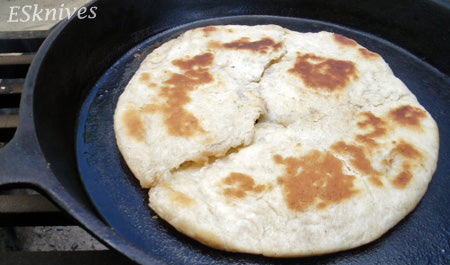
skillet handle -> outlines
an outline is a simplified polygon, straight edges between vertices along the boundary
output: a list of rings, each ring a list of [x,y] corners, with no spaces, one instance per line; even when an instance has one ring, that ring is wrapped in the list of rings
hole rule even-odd
[[[7,145],[0,149],[0,187],[7,188],[36,188],[45,190],[49,183],[47,180],[49,180],[48,176],[51,172],[43,155],[41,152],[34,134],[26,134],[22,131],[18,131],[15,136]]]

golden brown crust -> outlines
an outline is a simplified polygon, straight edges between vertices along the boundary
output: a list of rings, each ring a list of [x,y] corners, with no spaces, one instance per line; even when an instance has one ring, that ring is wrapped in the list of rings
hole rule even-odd
[[[145,132],[145,127],[143,122],[141,118],[141,114],[138,109],[137,109],[133,107],[129,107],[122,115],[122,121],[126,129],[126,133],[132,138],[138,141],[142,141],[144,140]]]
[[[406,126],[412,129],[420,130],[421,129],[421,125],[420,121],[427,116],[424,110],[408,105],[403,105],[393,110],[389,113],[390,117],[401,126]]]
[[[224,185],[223,190],[224,195],[228,197],[237,198],[243,198],[249,194],[258,194],[262,192],[267,189],[271,188],[270,184],[266,185],[262,184],[255,184],[254,180],[251,176],[244,174],[236,172],[231,172],[227,177],[222,180],[222,184]]]
[[[350,46],[353,47],[358,45],[355,41],[339,34],[334,33],[333,36],[334,41],[335,41],[340,45],[346,46]]]
[[[230,42],[223,43],[215,41],[210,41],[208,44],[209,49],[215,50],[218,49],[246,50],[253,52],[265,54],[270,51],[268,50],[276,51],[280,49],[282,45],[280,42],[276,42],[272,39],[268,37],[265,37],[261,39],[253,41],[246,37],[244,37],[237,40]]]
[[[355,66],[353,62],[344,60],[337,60],[314,55],[314,54],[298,54],[296,62],[292,69],[288,69],[289,73],[296,74],[302,79],[306,86],[313,88],[322,89],[331,92],[343,89],[349,82],[358,78]]]
[[[353,187],[353,181],[356,176],[348,175],[343,173],[343,163],[329,152],[324,153],[314,150],[307,155],[297,158],[291,157],[283,158],[279,155],[274,156],[275,163],[285,165],[285,175],[278,177],[278,184],[283,187],[283,195],[288,208],[295,211],[303,211],[311,205],[316,205],[317,208],[322,209],[330,204],[339,203],[351,197],[359,191]]]

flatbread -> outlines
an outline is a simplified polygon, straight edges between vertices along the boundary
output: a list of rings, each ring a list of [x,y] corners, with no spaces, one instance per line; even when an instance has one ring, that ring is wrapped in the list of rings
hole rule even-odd
[[[115,113],[115,129],[118,145],[127,163],[143,187],[149,187],[149,206],[161,217],[181,232],[209,246],[223,250],[259,254],[274,257],[295,257],[328,253],[360,246],[378,238],[413,210],[425,192],[436,167],[439,144],[437,124],[402,82],[396,77],[381,57],[343,36],[327,32],[299,33],[273,25],[247,26],[228,25],[194,29],[163,45],[146,58],[120,98]],[[173,80],[174,75],[183,76],[182,97],[173,92],[180,82]],[[166,118],[181,111],[181,123],[169,124]],[[181,107],[170,101],[182,101]],[[183,133],[173,133],[181,128]]]

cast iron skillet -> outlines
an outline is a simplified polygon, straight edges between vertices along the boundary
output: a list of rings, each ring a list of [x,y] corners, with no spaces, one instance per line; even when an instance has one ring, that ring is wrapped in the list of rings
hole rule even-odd
[[[413,51],[448,73],[448,53],[446,42],[449,8],[441,5],[439,1],[416,1],[406,4],[409,11],[394,3],[368,1],[358,6],[352,6],[352,1],[338,1],[325,5],[330,1],[225,1],[137,1],[97,1],[90,4],[97,6],[97,17],[92,20],[73,19],[60,25],[43,44],[30,68],[22,96],[19,128],[13,141],[0,151],[0,186],[27,186],[40,190],[100,239],[134,261],[141,263],[211,264],[230,263],[335,263],[339,264],[358,263],[434,263],[443,264],[449,262],[450,221],[449,168],[450,123],[449,119],[450,79],[433,67],[403,49],[373,35],[316,20],[330,21],[379,34]],[[187,29],[204,25],[229,23],[242,24],[274,23],[298,31],[315,31],[326,30],[346,35],[383,56],[398,77],[403,80],[438,123],[441,139],[438,168],[425,196],[415,210],[389,232],[373,243],[348,251],[316,257],[292,259],[275,259],[252,255],[229,253],[208,248],[178,233],[162,220],[150,218],[155,215],[146,206],[146,192],[140,188],[127,168],[115,146],[112,125],[112,115],[117,98],[141,60],[157,45]],[[382,11],[411,20],[396,23]],[[412,44],[404,40],[416,40]]]

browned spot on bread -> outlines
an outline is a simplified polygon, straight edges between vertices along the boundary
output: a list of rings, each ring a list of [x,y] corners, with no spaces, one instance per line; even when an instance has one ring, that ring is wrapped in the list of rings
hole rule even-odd
[[[157,110],[162,112],[164,116],[164,120],[170,135],[177,136],[189,137],[204,131],[196,117],[191,113],[184,109],[184,105],[188,103],[191,99],[189,93],[194,90],[200,85],[209,83],[213,81],[213,77],[209,72],[208,66],[212,64],[214,57],[212,53],[205,53],[186,60],[180,59],[171,62],[183,71],[184,74],[172,73],[170,78],[162,83],[164,84],[159,95],[167,101],[161,105],[149,104],[143,107],[144,111],[153,112]]]
[[[339,34],[334,33],[333,36],[333,38],[338,44],[346,46],[356,46],[357,44],[354,40],[350,39]]]
[[[213,54],[209,53],[205,53],[200,55],[195,56],[191,59],[182,60],[184,59],[179,59],[172,61],[174,65],[185,71],[186,75],[190,77],[196,79],[192,81],[195,83],[201,82],[200,83],[212,81],[211,77],[207,69],[203,68],[212,64],[214,58]],[[170,78],[167,83],[174,82]]]
[[[283,176],[278,177],[278,184],[282,186],[283,190],[284,199],[289,209],[296,211],[303,211],[310,206],[317,203],[316,207],[320,209],[332,203],[338,203],[343,200],[349,198],[360,191],[353,188],[353,181],[355,177],[351,175],[347,175],[342,172],[343,165],[342,161],[332,155],[328,152],[325,153],[315,150],[306,155],[298,158],[291,157],[283,158],[279,155],[275,155],[273,158],[276,163],[284,165],[286,174]]]
[[[207,47],[210,50],[214,50],[223,48],[221,42],[214,40],[212,40],[208,42]]]
[[[319,209],[322,209],[326,207],[327,205],[327,203],[321,202],[319,203],[318,203],[316,207]]]
[[[141,74],[139,78],[140,81],[143,82],[148,82],[149,80],[150,74],[147,72],[145,72]]]
[[[149,113],[153,113],[159,110],[159,106],[155,104],[148,104],[144,106],[140,109],[143,111]]]
[[[250,38],[244,37],[234,41],[226,43],[221,43],[213,41],[208,44],[209,47],[217,49],[218,48],[234,49],[241,50],[248,50],[261,53],[267,53],[270,49],[274,50],[278,50],[282,45],[281,43],[277,43],[272,39],[268,37],[263,38],[260,40],[254,41],[250,41]]]
[[[281,48],[282,47],[282,43],[280,42],[276,43],[276,44],[272,46],[274,50],[277,50]]]
[[[405,188],[412,178],[413,176],[410,170],[412,162],[421,160],[423,156],[421,152],[414,148],[411,144],[401,140],[390,152],[391,156],[399,155],[403,157],[402,170],[391,182],[393,186],[400,189]],[[393,159],[390,159],[390,164],[392,163]]]
[[[368,179],[371,184],[378,187],[382,187],[383,185],[383,184],[380,179],[376,176],[370,176]]]
[[[252,177],[245,174],[233,172],[230,175],[223,179],[222,183],[230,187],[224,188],[224,195],[229,197],[242,198],[246,197],[249,193],[253,193],[257,194],[260,193],[271,186],[269,185],[255,185],[255,181]]]
[[[315,54],[298,54],[294,67],[288,70],[290,73],[298,75],[308,87],[324,89],[330,92],[345,88],[351,80],[356,80],[358,77],[356,73],[356,68],[353,62],[349,61],[345,61],[326,58],[314,55]]]
[[[426,117],[426,113],[422,109],[408,105],[404,105],[390,111],[389,115],[392,119],[398,123],[403,126],[407,126],[416,129],[420,129],[420,122],[422,118]]]
[[[203,33],[205,37],[209,37],[211,32],[213,32],[217,30],[217,27],[213,26],[209,26],[202,28]]]
[[[394,160],[391,158],[389,159],[383,159],[382,161],[382,165],[387,166],[391,166]]]
[[[127,135],[128,135],[138,141],[143,141],[144,139],[145,133],[145,129],[144,124],[141,118],[141,114],[137,109],[133,108],[128,108],[122,115],[122,121],[125,127]]]
[[[372,126],[373,130],[370,134],[366,134],[371,137],[375,137],[384,135],[386,133],[386,129],[383,127],[387,124],[382,119],[376,116],[370,112],[364,112],[360,114],[366,118],[364,120],[357,123],[357,126],[363,129],[367,128]]]
[[[370,112],[364,112],[360,114],[365,118],[364,120],[357,123],[357,126],[362,129],[372,128],[372,131],[366,134],[361,134],[356,136],[356,140],[361,142],[369,146],[373,147],[378,145],[376,141],[373,139],[384,135],[385,135],[387,130],[386,131],[385,125],[386,127],[386,122],[381,119]]]
[[[422,154],[410,144],[402,140],[398,142],[393,139],[392,144],[396,145],[391,151],[388,159],[384,159],[381,163],[386,167],[391,167],[394,160],[393,156],[400,155],[403,159],[402,165],[403,169],[391,182],[394,187],[399,188],[404,188],[412,178],[412,174],[409,170],[411,166],[411,160],[418,160],[422,158]],[[374,170],[370,164],[370,161],[366,159],[362,147],[348,145],[342,142],[339,142],[330,147],[334,150],[341,153],[347,153],[352,155],[351,164],[362,173],[368,175],[369,184],[380,187],[384,185],[379,177],[381,173]],[[356,124],[360,129],[372,128],[370,133],[357,135],[356,140],[364,144],[367,151],[371,151],[371,147],[379,146],[375,139],[387,133],[387,122],[369,112],[362,113],[365,119]],[[407,125],[419,123],[417,116],[426,115],[420,109],[409,106],[403,106],[390,112],[389,115],[398,122],[402,122]]]
[[[422,158],[422,154],[410,144],[404,141],[401,141],[400,143],[396,145],[396,147],[390,152],[393,154],[399,154],[403,156],[404,158],[413,159],[417,160],[418,159]]]
[[[384,186],[379,177],[381,173],[375,170],[372,166],[370,160],[366,156],[362,147],[353,145],[349,145],[342,141],[339,141],[331,146],[331,149],[336,152],[344,155],[346,154],[351,156],[350,163],[353,167],[361,173],[367,176],[370,183],[376,186],[380,187]]]
[[[146,83],[148,87],[156,87],[157,85],[156,83],[152,82],[150,82],[150,73],[146,72],[142,73],[139,77],[139,81],[143,83]]]
[[[376,53],[370,51],[364,48],[359,48],[358,50],[359,52],[364,58],[369,59],[374,59],[379,57],[380,56]]]
[[[170,188],[167,189],[169,198],[171,202],[180,206],[186,207],[187,206],[191,205],[196,202],[195,201],[194,199],[178,191],[176,191]]]
[[[378,144],[374,139],[369,137],[366,135],[356,135],[356,140],[365,144],[368,146],[377,146]]]
[[[412,178],[412,175],[409,169],[409,164],[403,164],[403,171],[398,174],[391,182],[393,186],[399,189],[401,189],[405,188]]]
[[[340,154],[346,154],[351,156],[350,162],[353,167],[361,173],[370,176],[376,176],[381,173],[375,170],[374,170],[369,159],[368,160],[363,150],[360,146],[346,144],[345,142],[339,141],[331,146],[332,150]]]

